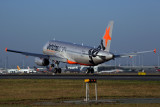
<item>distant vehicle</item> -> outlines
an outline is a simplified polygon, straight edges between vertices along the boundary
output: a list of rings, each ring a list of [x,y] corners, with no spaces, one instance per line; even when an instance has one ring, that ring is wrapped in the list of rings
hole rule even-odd
[[[0,74],[4,73],[3,72],[0,68]]]
[[[155,70],[159,72],[160,72],[160,69]]]
[[[53,73],[54,72],[52,68],[53,67],[42,68],[38,68],[35,66],[34,65],[34,70],[38,72],[36,73],[47,73],[52,72]]]
[[[155,66],[156,71],[160,72],[160,68],[156,67]]]
[[[7,72],[7,70],[3,68],[0,68],[0,74],[6,74]]]
[[[46,44],[43,48],[43,54],[32,53],[19,51],[7,49],[8,48],[4,49],[9,52],[19,53],[28,56],[32,56],[36,57],[35,59],[35,63],[40,66],[46,66],[50,65],[53,67],[54,67],[54,63],[56,65],[54,69],[54,72],[57,73],[61,73],[61,68],[59,67],[59,63],[62,62],[70,64],[78,64],[82,65],[89,66],[87,69],[88,73],[94,73],[94,70],[92,66],[95,66],[102,63],[115,59],[115,58],[128,57],[137,56],[135,55],[145,53],[152,52],[156,52],[156,48],[155,50],[139,52],[124,54],[114,54],[110,52],[110,48],[111,40],[113,25],[113,21],[110,21],[108,26],[102,39],[101,40],[100,45],[96,48],[88,46],[79,45],[71,43],[58,41],[52,40],[46,43]],[[90,39],[89,41],[91,41]],[[50,63],[51,61],[51,64]]]

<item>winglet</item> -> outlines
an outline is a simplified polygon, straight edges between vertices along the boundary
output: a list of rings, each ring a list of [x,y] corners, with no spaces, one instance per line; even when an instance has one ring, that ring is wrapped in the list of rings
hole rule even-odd
[[[154,53],[156,53],[156,49],[154,49]]]
[[[8,49],[6,47],[5,49],[6,53]]]

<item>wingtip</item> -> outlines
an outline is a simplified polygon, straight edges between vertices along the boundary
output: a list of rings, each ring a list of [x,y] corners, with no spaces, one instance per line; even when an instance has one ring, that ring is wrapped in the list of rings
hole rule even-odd
[[[6,53],[8,50],[6,47],[5,49]]]
[[[154,53],[156,53],[156,49],[154,49]]]

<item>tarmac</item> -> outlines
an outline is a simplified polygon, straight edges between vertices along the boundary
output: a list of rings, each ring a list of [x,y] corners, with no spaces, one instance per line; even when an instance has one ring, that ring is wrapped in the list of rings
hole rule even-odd
[[[160,98],[124,98],[126,99],[120,98],[122,99],[102,99],[95,101],[97,100],[90,100],[86,102],[86,101],[79,100],[71,101],[63,101],[63,103],[71,103],[78,104],[93,103],[100,103],[115,104],[145,104],[156,103],[160,103]]]
[[[105,80],[137,80],[152,81],[160,81],[160,75],[63,75],[57,74],[59,75],[0,75],[0,79],[71,79],[75,80],[79,79],[77,80],[90,79]]]
[[[101,99],[97,100],[97,101],[92,99],[92,100],[87,101],[81,100],[66,101],[56,102],[58,103],[51,101],[35,102],[31,104],[37,106],[39,105],[44,106],[52,106],[50,105],[54,106],[60,104],[64,104],[62,103],[67,104],[75,104],[79,105],[80,104],[84,105],[89,104],[97,104],[95,105],[100,104],[160,104],[160,98],[123,98],[119,99]]]

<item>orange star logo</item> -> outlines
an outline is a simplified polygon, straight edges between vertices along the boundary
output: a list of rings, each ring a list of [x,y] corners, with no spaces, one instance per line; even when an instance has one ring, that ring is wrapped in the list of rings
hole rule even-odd
[[[106,30],[105,34],[103,38],[104,40],[105,38],[105,48],[107,45],[108,40],[111,40],[111,38],[109,34],[110,30],[110,26],[107,31],[107,27]]]

